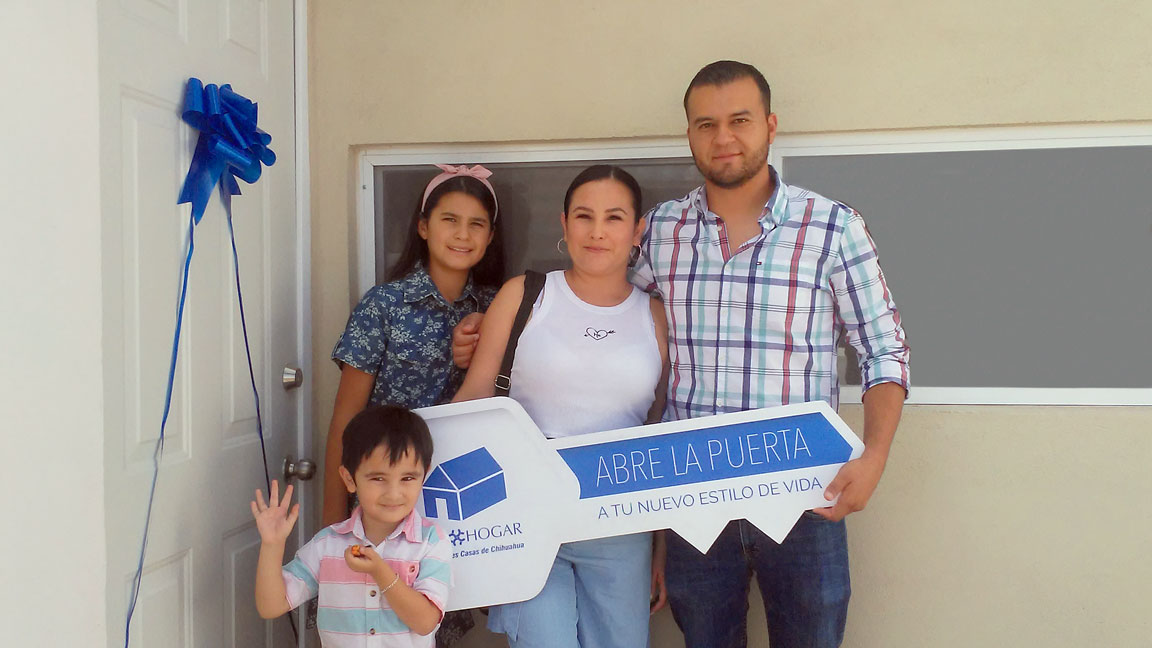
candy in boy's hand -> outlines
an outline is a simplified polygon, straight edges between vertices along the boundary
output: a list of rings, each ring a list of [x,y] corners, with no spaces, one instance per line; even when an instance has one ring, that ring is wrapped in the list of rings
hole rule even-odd
[[[351,546],[351,554],[355,557],[362,557],[361,548],[359,544],[355,544]]]

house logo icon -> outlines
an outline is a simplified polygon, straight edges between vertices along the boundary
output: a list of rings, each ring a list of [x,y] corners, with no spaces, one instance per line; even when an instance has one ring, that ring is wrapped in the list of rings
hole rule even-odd
[[[423,489],[425,517],[438,518],[438,501],[444,502],[448,519],[458,521],[466,519],[506,499],[507,495],[503,470],[487,450],[482,447],[437,465],[426,480]]]

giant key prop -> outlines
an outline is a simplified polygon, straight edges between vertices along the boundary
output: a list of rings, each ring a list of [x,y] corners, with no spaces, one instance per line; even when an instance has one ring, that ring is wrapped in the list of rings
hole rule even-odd
[[[822,493],[844,463],[861,455],[864,445],[830,407],[822,401],[615,430],[552,440],[546,439],[518,403],[510,398],[492,398],[417,410],[430,426],[436,449],[417,510],[443,527],[452,545],[453,584],[447,608],[464,609],[531,599],[542,589],[561,543],[670,528],[704,553],[730,520],[745,518],[774,540],[782,542],[805,510],[829,505]]]

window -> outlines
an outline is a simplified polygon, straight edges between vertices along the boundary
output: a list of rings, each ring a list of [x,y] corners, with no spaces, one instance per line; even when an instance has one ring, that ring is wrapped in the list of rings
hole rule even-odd
[[[1152,405],[1152,345],[1146,341],[1152,305],[1152,126],[1095,126],[778,136],[771,159],[787,181],[855,206],[866,218],[912,345],[912,403]],[[435,162],[481,163],[493,170],[504,222],[509,273],[562,267],[564,256],[556,251],[562,198],[569,182],[583,168],[598,161],[618,164],[635,175],[643,188],[645,209],[662,200],[679,197],[701,182],[683,137],[662,139],[503,145],[441,145],[368,150],[361,155],[357,266],[361,293],[379,280],[402,247],[404,229]],[[859,400],[859,377],[852,358],[841,358],[842,401]]]

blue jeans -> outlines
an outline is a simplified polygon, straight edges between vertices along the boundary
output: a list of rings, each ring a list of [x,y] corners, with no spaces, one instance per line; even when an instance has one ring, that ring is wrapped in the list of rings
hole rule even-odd
[[[771,648],[832,648],[842,644],[850,590],[845,522],[830,522],[810,512],[805,512],[782,544],[778,544],[745,520],[730,522],[705,555],[674,533],[668,531],[666,581],[674,619],[684,634],[687,648],[744,648],[747,644],[747,618],[750,577],[755,573],[764,602]]]
[[[644,648],[648,642],[651,559],[651,533],[641,533],[623,536],[569,543],[561,545],[543,590],[535,597],[527,601],[491,607],[488,624],[489,631],[507,634],[511,648]]]

